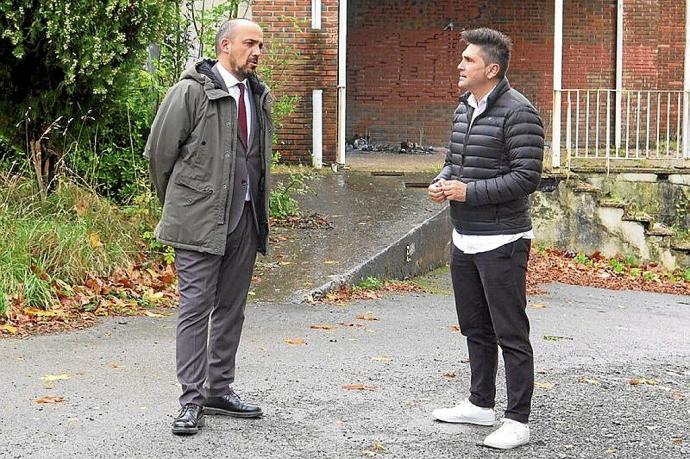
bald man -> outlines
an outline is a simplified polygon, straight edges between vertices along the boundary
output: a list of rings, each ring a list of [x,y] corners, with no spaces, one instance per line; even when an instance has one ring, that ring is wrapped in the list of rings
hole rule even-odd
[[[272,100],[267,87],[255,74],[263,46],[263,31],[252,21],[239,19],[225,22],[216,35],[216,60],[203,59],[191,64],[166,96],[153,123],[144,155],[148,158],[151,179],[163,207],[162,217],[155,231],[156,239],[174,248],[180,298],[176,340],[177,375],[183,392],[179,399],[181,408],[172,425],[172,433],[180,435],[196,434],[204,424],[204,415],[223,415],[244,418],[262,417],[261,407],[241,401],[231,387],[235,378],[235,361],[244,319],[244,312],[257,252],[266,253],[268,230],[268,210],[269,170],[271,155],[271,132],[270,113]]]

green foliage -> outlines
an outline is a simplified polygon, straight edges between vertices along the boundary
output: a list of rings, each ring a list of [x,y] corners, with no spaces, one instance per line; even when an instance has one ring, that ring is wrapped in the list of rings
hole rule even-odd
[[[690,268],[688,268],[684,270],[683,274],[683,278],[686,282],[690,282]]]
[[[110,274],[114,268],[128,264],[138,252],[147,249],[140,236],[142,228],[151,228],[157,217],[154,211],[120,209],[87,188],[80,187],[67,180],[63,180],[54,192],[44,200],[38,197],[34,182],[21,178],[11,178],[3,176],[0,180],[0,233],[7,236],[0,248],[0,289],[6,296],[22,298],[24,304],[36,307],[48,307],[55,299],[55,286],[60,283],[75,284],[81,283],[89,276],[101,276]]]
[[[621,261],[617,259],[613,258],[609,260],[609,264],[612,268],[615,273],[621,273],[625,272],[625,264]]]
[[[577,263],[582,264],[586,266],[593,266],[593,261],[586,255],[582,253],[578,253],[574,258],[573,260]]]
[[[375,277],[369,276],[358,283],[355,287],[356,289],[369,290],[378,290],[384,287],[384,281]]]
[[[311,190],[307,182],[314,176],[312,172],[306,171],[288,175],[287,186],[281,181],[277,182],[270,194],[269,205],[269,213],[271,217],[281,219],[301,216],[299,204],[292,196],[292,194],[305,194]]]
[[[133,70],[140,68],[146,59],[146,48],[162,34],[166,14],[174,7],[175,2],[161,2],[154,0],[144,0],[133,3],[120,0],[103,0],[97,3],[80,0],[57,0],[49,2],[31,2],[16,0],[0,0],[0,93],[4,94],[0,102],[0,133],[21,149],[25,149],[27,140],[36,140],[42,137],[49,149],[61,153],[62,140],[49,135],[42,136],[54,121],[63,129],[90,110],[94,118],[99,119],[109,116],[118,105],[112,102],[119,100]]]

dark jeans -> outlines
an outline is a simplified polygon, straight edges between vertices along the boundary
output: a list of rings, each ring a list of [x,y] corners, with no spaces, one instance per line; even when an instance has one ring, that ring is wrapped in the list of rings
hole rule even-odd
[[[534,383],[533,353],[529,338],[530,325],[526,313],[526,275],[531,241],[524,238],[490,251],[476,254],[465,254],[453,245],[451,259],[451,273],[456,305],[461,332],[467,339],[471,372],[470,402],[480,407],[493,408],[495,404],[498,345],[501,349],[505,365],[507,392],[507,406],[505,417],[524,423],[528,422]]]

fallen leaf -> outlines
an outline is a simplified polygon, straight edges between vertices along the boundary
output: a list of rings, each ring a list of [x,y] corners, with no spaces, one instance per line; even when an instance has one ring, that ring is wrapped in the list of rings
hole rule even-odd
[[[114,369],[119,369],[126,368],[126,367],[117,363],[113,362],[112,362],[107,365],[107,366]]]
[[[542,309],[546,308],[546,305],[542,303],[532,303],[528,306],[534,309]]]
[[[674,389],[671,393],[671,397],[672,399],[677,401],[681,401],[685,400],[685,396],[683,393],[676,389]]]
[[[454,372],[447,372],[443,374],[443,378],[444,377],[448,379],[451,379],[456,378],[456,373]]]
[[[44,381],[47,382],[51,382],[65,380],[69,380],[71,377],[67,374],[59,374],[55,375],[49,374],[42,377],[40,378]]]
[[[370,385],[368,385],[360,383],[353,383],[351,384],[346,384],[342,385],[342,388],[346,390],[359,391],[375,391],[377,387]]]
[[[367,451],[369,451],[375,453],[385,453],[388,451],[387,450],[384,445],[380,442],[379,441],[375,441],[372,445]]]
[[[8,324],[2,324],[4,325],[0,325],[0,331],[4,331],[9,333],[11,334],[15,334],[17,333],[17,329],[15,326]]]
[[[295,338],[286,338],[285,341],[287,344],[292,345],[302,345],[306,344],[306,343],[303,338],[297,337]]]
[[[581,377],[578,381],[582,383],[585,383],[595,385],[600,385],[600,381],[596,379],[592,378]]]
[[[683,445],[684,441],[684,439],[682,438],[676,437],[671,439],[672,444],[678,446]]]
[[[459,325],[455,324],[450,326],[450,330],[453,332],[460,332],[461,330]]]
[[[61,314],[56,310],[46,310],[34,308],[26,308],[22,311],[27,314],[38,317],[55,317]]]
[[[555,385],[554,383],[546,382],[536,382],[535,381],[534,386],[541,389],[548,390],[552,389],[556,386]]]
[[[150,303],[156,303],[160,301],[164,297],[164,293],[162,292],[155,292],[149,291],[144,294],[144,299]]]
[[[545,335],[544,334],[543,339],[549,341],[569,340],[573,340],[573,338],[572,337],[568,337],[551,335]]]
[[[389,362],[393,360],[392,357],[384,356],[370,356],[371,360],[382,362]]]
[[[339,263],[338,262],[334,260],[326,260],[322,263],[330,265],[335,264]]]
[[[608,448],[606,451],[607,454],[613,454],[617,452],[617,449],[615,448]]]
[[[656,385],[660,382],[654,379],[636,378],[632,378],[627,382],[631,385]]]
[[[90,233],[89,237],[89,241],[92,248],[97,248],[103,246],[102,242],[101,242],[99,234],[94,232],[95,233]]]
[[[145,311],[144,314],[145,315],[149,317],[156,318],[161,318],[166,317],[165,315],[157,313],[155,313],[151,311]]]
[[[362,327],[365,325],[360,324],[345,322],[341,322],[338,324],[344,327]]]
[[[335,325],[329,324],[312,324],[311,323],[310,328],[314,329],[323,330],[331,330],[336,328]]]
[[[66,402],[63,396],[45,396],[35,400],[36,403],[41,404],[53,404]]]
[[[369,313],[357,315],[359,316],[355,317],[360,320],[373,321],[378,321],[379,319],[371,314],[373,313],[367,312]]]

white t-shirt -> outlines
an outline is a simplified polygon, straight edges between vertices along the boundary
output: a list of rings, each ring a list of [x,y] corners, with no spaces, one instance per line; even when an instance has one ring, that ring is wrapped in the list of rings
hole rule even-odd
[[[452,235],[453,244],[461,251],[467,254],[473,254],[491,251],[502,246],[513,242],[521,238],[530,239],[535,239],[533,230],[517,234],[499,235],[468,235],[460,234],[454,229]],[[488,96],[495,90],[495,86],[478,102],[472,93],[468,98],[468,104],[474,108],[473,115],[468,128],[468,133],[475,119],[486,110]]]

